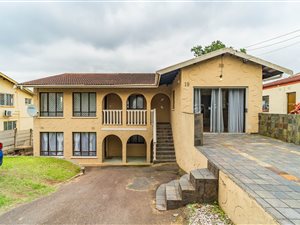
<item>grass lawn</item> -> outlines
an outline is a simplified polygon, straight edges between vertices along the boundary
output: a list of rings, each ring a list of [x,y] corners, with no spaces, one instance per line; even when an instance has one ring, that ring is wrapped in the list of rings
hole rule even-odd
[[[62,159],[46,157],[37,157],[21,156],[19,157],[4,157],[3,165],[0,168],[0,212],[16,204],[30,201],[44,195],[54,192],[57,188],[57,184],[67,180],[80,172],[80,167]]]

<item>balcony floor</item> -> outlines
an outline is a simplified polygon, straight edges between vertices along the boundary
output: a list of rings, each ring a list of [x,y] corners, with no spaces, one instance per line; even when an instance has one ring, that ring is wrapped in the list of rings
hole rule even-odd
[[[127,163],[133,163],[135,164],[140,163],[144,163],[142,164],[146,163],[146,157],[127,157]]]

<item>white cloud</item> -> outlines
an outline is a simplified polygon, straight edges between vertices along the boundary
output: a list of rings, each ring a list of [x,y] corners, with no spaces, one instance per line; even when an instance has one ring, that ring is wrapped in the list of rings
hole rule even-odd
[[[192,57],[190,50],[193,45],[200,44],[205,45],[215,40],[221,40],[229,46],[240,48],[271,37],[294,30],[299,29],[299,17],[300,4],[258,3],[216,3],[212,4],[196,3],[159,3],[155,4],[145,3],[92,3],[84,4],[66,3],[38,4],[8,4],[0,3],[0,25],[1,29],[0,42],[0,70],[18,81],[25,81],[44,76],[67,72],[153,72],[161,68]],[[261,57],[267,60],[292,69],[296,72],[300,71],[300,44]],[[255,55],[265,51],[249,52]],[[274,46],[267,51],[281,46]]]

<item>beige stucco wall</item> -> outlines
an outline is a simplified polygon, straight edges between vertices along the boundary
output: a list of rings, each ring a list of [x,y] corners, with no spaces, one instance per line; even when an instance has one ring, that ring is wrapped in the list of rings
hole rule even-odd
[[[219,173],[219,185],[218,198],[218,202],[220,206],[226,213],[233,222],[235,224],[258,224],[265,225],[278,224],[259,204],[225,174],[221,170]]]
[[[226,87],[224,88],[235,87],[246,88],[246,108],[248,109],[245,120],[246,128],[245,126],[246,133],[258,133],[258,113],[261,112],[262,84],[262,67],[251,62],[245,63],[241,60],[233,56],[223,56],[223,78],[221,81],[220,78],[221,69],[218,65],[222,62],[220,57],[218,57],[181,69],[180,75],[175,79],[172,86],[172,90],[175,91],[175,109],[171,111],[171,119],[176,153],[176,157],[180,167],[187,171],[201,167],[206,167],[207,163],[205,157],[201,155],[194,146],[193,137],[194,118],[193,117],[193,91],[195,87],[205,88],[220,87]]]
[[[152,126],[150,122],[151,99],[158,93],[163,93],[169,96],[170,94],[170,87],[162,86],[161,87],[152,89],[90,89],[36,89],[36,102],[38,103],[39,92],[64,92],[64,116],[60,118],[56,117],[39,117],[34,120],[34,155],[40,155],[40,132],[64,132],[64,158],[73,160],[83,165],[101,165],[103,162],[103,156],[102,147],[104,138],[109,135],[116,135],[122,140],[122,155],[123,157],[122,164],[126,164],[127,144],[128,139],[133,135],[140,135],[145,138],[147,147],[146,156],[146,161],[150,163],[152,132]],[[132,94],[143,94],[146,99],[147,111],[147,126],[130,126],[126,125],[126,113],[125,113],[127,98]],[[72,92],[96,92],[97,100],[97,114],[95,118],[83,117],[72,117]],[[76,157],[72,156],[72,132],[97,132],[97,157]],[[105,126],[102,123],[102,114],[103,98],[110,93],[115,93],[122,98],[123,118],[123,125]],[[132,154],[144,155],[141,145],[141,151],[137,151],[136,147],[128,146]]]
[[[263,96],[269,96],[269,113],[273,113],[286,114],[287,112],[287,93],[294,92],[296,92],[296,103],[300,102],[300,82],[298,83],[280,86],[269,88],[267,88],[263,90]]]
[[[33,96],[17,88],[14,88],[14,84],[7,80],[1,77],[0,78],[0,93],[14,94],[14,105],[12,106],[0,106],[0,131],[4,131],[4,121],[17,121],[17,129],[21,130],[32,129],[33,127],[33,118],[28,115],[27,112],[27,106],[25,103],[25,98],[33,98]],[[4,111],[6,110],[11,110],[13,113],[11,117],[4,117]]]

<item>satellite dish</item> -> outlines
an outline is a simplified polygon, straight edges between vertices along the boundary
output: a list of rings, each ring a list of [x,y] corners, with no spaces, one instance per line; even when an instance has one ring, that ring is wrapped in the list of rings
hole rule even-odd
[[[33,105],[29,105],[27,108],[27,112],[29,116],[33,117],[37,116],[38,112],[35,106]]]

